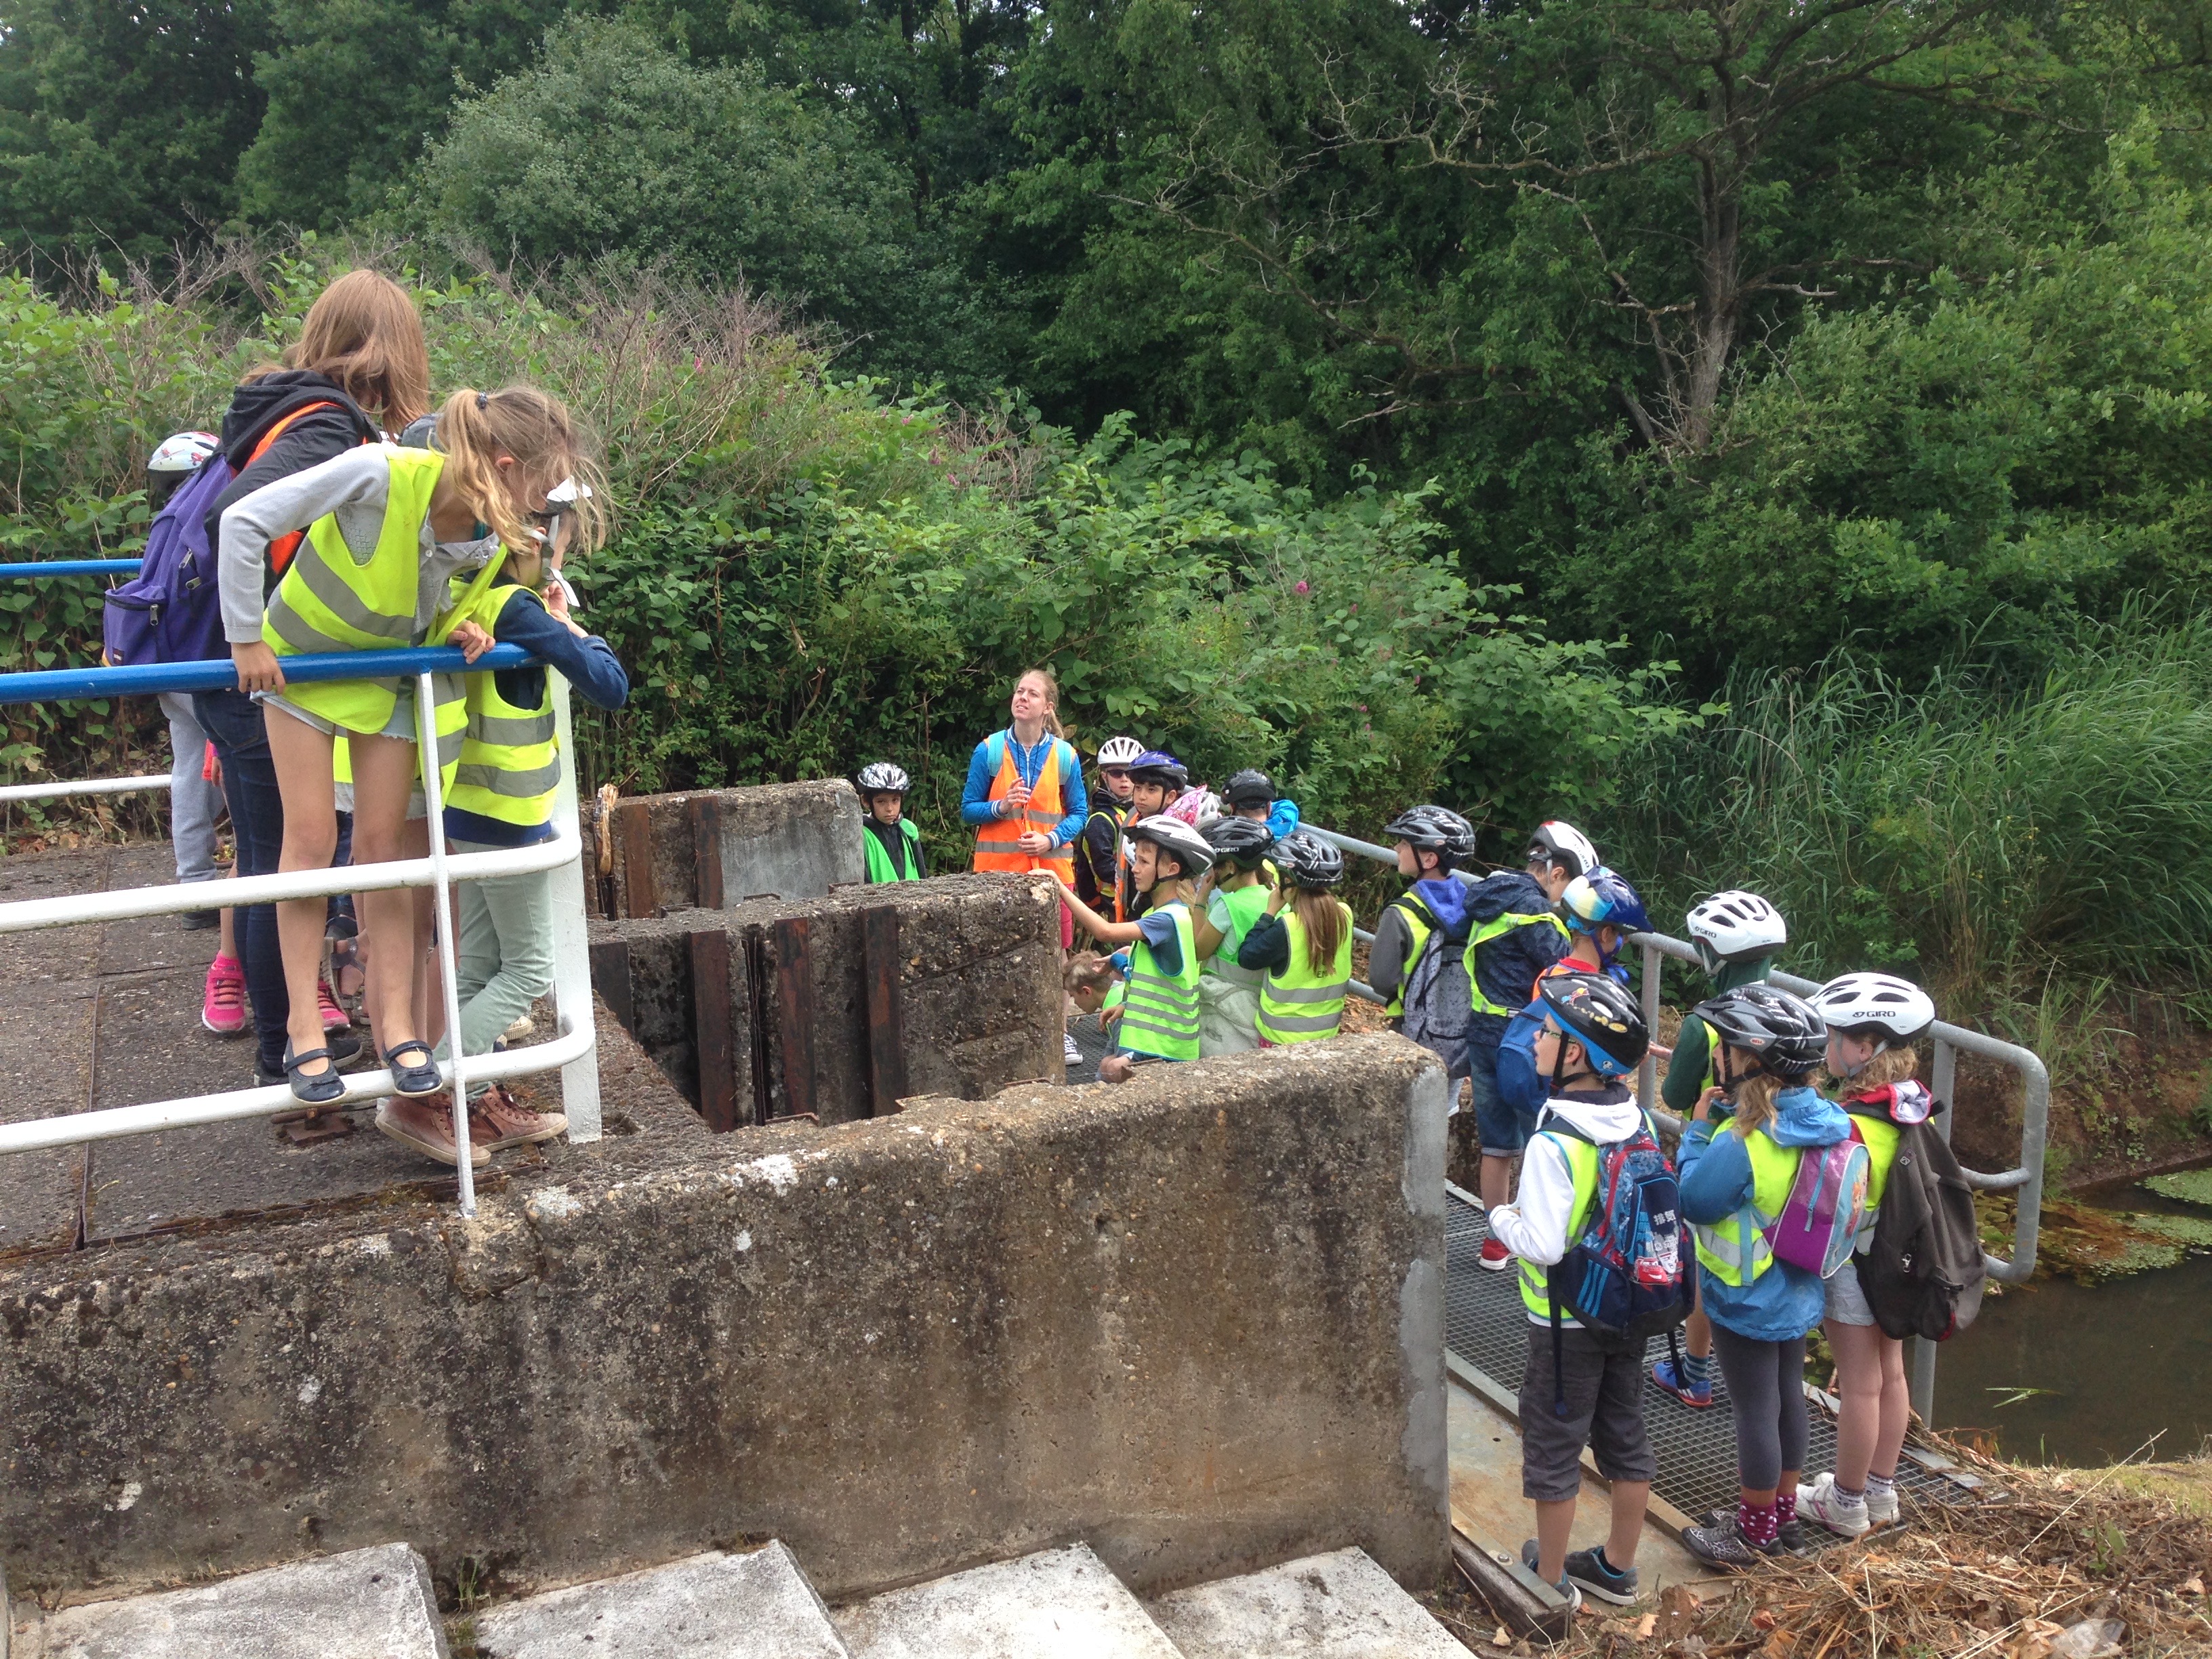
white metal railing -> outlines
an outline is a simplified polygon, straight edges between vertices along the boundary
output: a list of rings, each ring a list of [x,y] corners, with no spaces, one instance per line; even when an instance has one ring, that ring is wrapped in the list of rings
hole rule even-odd
[[[428,887],[434,892],[450,1057],[437,1068],[452,1097],[460,1213],[470,1218],[476,1211],[465,1103],[467,1085],[560,1070],[570,1141],[597,1140],[602,1133],[568,687],[550,669],[562,769],[553,806],[554,840],[520,848],[449,855],[441,832],[443,780],[436,765],[422,768],[431,836],[428,857],[328,869],[227,878],[218,898],[223,908],[363,891]],[[555,999],[559,1033],[552,1041],[482,1056],[462,1054],[451,893],[454,881],[550,871],[553,876]],[[298,1104],[289,1086],[270,1086],[0,1124],[0,1156],[276,1114]],[[210,884],[196,882],[0,903],[0,934],[198,910],[217,899]],[[0,701],[27,701],[199,689],[228,684],[229,665],[210,663],[0,677]],[[288,678],[328,679],[415,674],[419,742],[424,754],[437,754],[433,674],[465,669],[458,650],[441,648],[287,659]],[[13,786],[0,790],[0,803],[168,788],[171,779],[165,775]],[[319,1110],[396,1093],[388,1069],[344,1074],[344,1092]],[[514,647],[500,647],[465,672],[520,666],[532,660]]]
[[[2016,1206],[2014,1249],[2009,1261],[1984,1252],[1984,1267],[1990,1276],[2005,1283],[2023,1284],[2033,1276],[2038,1252],[2050,1090],[2047,1069],[2033,1051],[1978,1031],[1939,1021],[1931,1029],[1930,1086],[1936,1098],[1948,1106],[1954,1103],[1957,1054],[1963,1051],[1999,1061],[2021,1074],[2023,1092],[2021,1161],[2011,1170],[1992,1173],[1961,1169],[1968,1182],[1978,1189],[2014,1192]],[[1650,932],[1626,937],[1642,951],[1641,992],[1647,1027],[1656,1033],[1659,1010],[1662,957],[1694,963],[1699,960],[1691,943]],[[1931,1410],[1936,1345],[1916,1340],[1912,1358],[1911,1401],[1925,1419]],[[1682,1121],[1657,1105],[1656,1058],[1648,1055],[1639,1069],[1638,1093],[1662,1125],[1679,1135]],[[1344,850],[1395,866],[1396,854],[1389,848],[1308,824],[1303,826]],[[1767,978],[1780,988],[1803,996],[1819,989],[1818,982],[1773,969]],[[1953,1114],[1947,1111],[1936,1119],[1938,1133],[1949,1140]],[[1372,1000],[1380,1000],[1368,986],[1356,988]],[[1461,871],[1462,878],[1471,884],[1480,878]],[[1372,934],[1356,929],[1361,938],[1371,941]]]

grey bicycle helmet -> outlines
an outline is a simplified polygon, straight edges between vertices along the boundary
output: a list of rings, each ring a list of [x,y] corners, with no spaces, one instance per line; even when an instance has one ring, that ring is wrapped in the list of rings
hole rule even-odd
[[[1823,1060],[1827,1029],[1821,1015],[1806,1001],[1765,982],[1740,987],[1697,1005],[1693,1011],[1726,1045],[1755,1054],[1763,1071],[1784,1081],[1796,1081],[1809,1074]]]
[[[1247,769],[1234,774],[1223,787],[1221,795],[1223,801],[1232,811],[1243,808],[1270,806],[1276,798],[1274,787],[1267,775],[1255,769]]]
[[[1335,846],[1302,829],[1279,841],[1274,854],[1279,867],[1294,886],[1310,889],[1329,889],[1341,883],[1344,874],[1343,854]]]
[[[910,781],[906,772],[894,763],[876,762],[862,769],[856,781],[858,792],[865,797],[886,793],[903,795],[910,791]]]
[[[1276,842],[1273,832],[1262,823],[1231,817],[1220,817],[1206,823],[1200,833],[1215,852],[1217,861],[1230,864],[1243,871],[1260,868]]]
[[[1462,815],[1436,805],[1419,805],[1407,809],[1384,828],[1385,837],[1406,841],[1418,849],[1435,852],[1455,860],[1472,857],[1475,846],[1475,833],[1472,825]]]

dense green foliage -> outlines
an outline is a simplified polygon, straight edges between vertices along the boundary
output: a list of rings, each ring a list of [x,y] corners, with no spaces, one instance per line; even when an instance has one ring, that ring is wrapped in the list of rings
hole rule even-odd
[[[270,279],[254,248],[313,227],[422,273],[442,384],[538,375],[580,398],[609,441],[623,526],[591,577],[592,603],[648,686],[637,708],[596,732],[598,763],[631,785],[827,771],[884,751],[926,777],[925,817],[945,825],[961,756],[1019,665],[1050,659],[1087,736],[1126,725],[1214,769],[1251,759],[1286,771],[1316,815],[1372,830],[1405,794],[1436,792],[1494,826],[1643,793],[1627,844],[1673,896],[1757,868],[1792,893],[1826,961],[1871,954],[2025,994],[2037,971],[2201,985],[2187,951],[2126,953],[2053,921],[2037,873],[1980,815],[2003,789],[2092,782],[2029,689],[2069,685],[2156,726],[2180,705],[2128,690],[2180,672],[2211,559],[2212,407],[2197,378],[2212,352],[2212,0],[26,0],[0,26],[0,228],[37,281],[5,296],[6,533],[28,552],[117,546],[134,534],[131,445],[217,410],[228,377],[295,323],[324,254]],[[1705,699],[1727,696],[1759,742],[1815,743],[1794,711],[1853,708],[1935,770],[1923,811],[1901,816],[1880,749],[1808,748],[1805,788],[1746,791],[1758,744],[1686,738]],[[1924,902],[1950,851],[1869,853],[1905,817],[1986,878],[1973,901]],[[20,661],[70,647],[82,600],[21,595]],[[1954,725],[2005,732],[2003,779],[1932,751]],[[1741,859],[1718,822],[1657,801],[1688,793],[1735,804],[1754,826]],[[131,305],[94,292],[91,263],[133,285]],[[2197,810],[2182,790],[2128,821]]]

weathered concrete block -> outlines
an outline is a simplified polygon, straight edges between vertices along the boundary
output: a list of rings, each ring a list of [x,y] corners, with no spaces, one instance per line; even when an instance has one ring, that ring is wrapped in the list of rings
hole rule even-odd
[[[1162,1068],[1112,1090],[1041,1086],[831,1129],[771,1128],[690,1144],[654,1134],[611,1135],[563,1168],[517,1174],[464,1223],[449,1206],[402,1201],[243,1223],[234,1230],[0,1264],[0,1550],[16,1593],[58,1595],[201,1577],[405,1536],[444,1574],[470,1559],[514,1591],[647,1567],[753,1536],[784,1539],[826,1597],[845,1600],[1079,1539],[1146,1595],[1354,1544],[1404,1583],[1432,1582],[1449,1565],[1443,1340],[1443,1076],[1425,1050],[1385,1034]]]
[[[969,1570],[933,1582],[886,1593],[839,1613],[838,1624],[855,1659],[1181,1659],[1176,1650],[1135,1597],[1088,1547],[1079,1545]]]
[[[839,885],[866,881],[861,805],[849,784],[840,779],[640,796],[618,799],[605,815],[590,804],[581,817],[586,870],[599,877],[587,882],[587,911],[595,916],[638,918],[692,908],[716,908],[766,895],[793,900],[820,896]]]
[[[1253,1573],[1170,1594],[1147,1603],[1147,1610],[1184,1659],[1246,1659],[1262,1654],[1272,1659],[1466,1659],[1467,1648],[1360,1550],[1354,1548],[1306,1558]]]
[[[977,1099],[1018,1081],[1058,1079],[1064,1066],[1057,902],[1046,884],[1030,877],[969,874],[848,890],[809,902],[756,901],[720,911],[684,910],[658,918],[592,924],[595,983],[627,1028],[717,1128],[807,1110],[826,1125],[890,1111],[893,1098],[930,1093]],[[895,989],[894,1019],[871,1018],[869,915],[886,912],[891,930],[873,949],[886,994]],[[895,1066],[871,1045],[895,1035]],[[716,1058],[703,1072],[698,1057],[702,1042]]]
[[[40,1632],[39,1659],[447,1659],[448,1651],[424,1559],[406,1544],[389,1544],[256,1572],[201,1587],[70,1607],[48,1617]]]
[[[490,1659],[554,1659],[554,1656],[624,1659],[849,1659],[848,1650],[795,1560],[780,1542],[740,1556],[710,1553],[645,1571],[570,1587],[477,1613],[477,1645]]]

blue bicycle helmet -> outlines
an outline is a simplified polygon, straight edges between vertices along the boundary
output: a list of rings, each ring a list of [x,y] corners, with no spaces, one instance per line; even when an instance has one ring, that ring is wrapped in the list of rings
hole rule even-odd
[[[1603,866],[1588,875],[1575,878],[1565,889],[1561,901],[1580,931],[1593,932],[1601,926],[1612,925],[1626,933],[1651,932],[1651,922],[1643,902],[1631,884]]]

